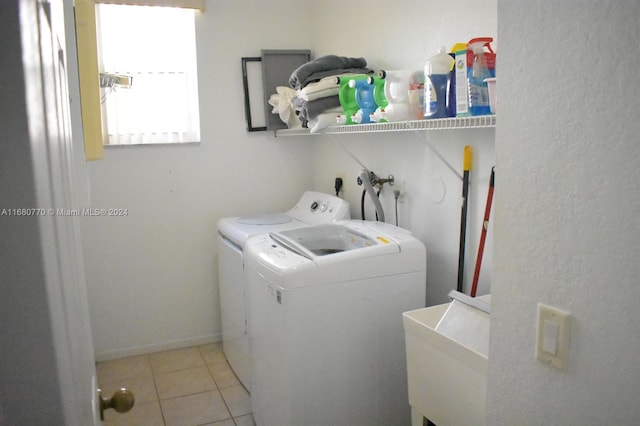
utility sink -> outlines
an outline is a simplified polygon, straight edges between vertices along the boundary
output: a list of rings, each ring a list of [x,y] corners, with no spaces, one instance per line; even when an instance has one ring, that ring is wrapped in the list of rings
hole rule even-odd
[[[485,421],[486,389],[488,365],[489,313],[466,304],[454,299],[451,303],[444,304],[403,313],[406,347],[409,403],[412,411],[412,426],[423,426],[423,416],[437,425],[483,425]],[[490,295],[476,298],[480,304],[489,307]],[[469,301],[469,297],[461,297]]]

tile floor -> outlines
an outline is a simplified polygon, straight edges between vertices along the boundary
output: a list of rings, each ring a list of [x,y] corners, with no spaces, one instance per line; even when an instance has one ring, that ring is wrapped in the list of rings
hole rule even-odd
[[[203,425],[226,426],[254,426],[249,394],[241,384],[231,369],[225,357],[220,343],[211,344],[149,354],[111,361],[101,362],[96,365],[98,380],[104,397],[108,397],[121,387],[126,387],[133,391],[135,396],[135,405],[131,411],[123,414],[110,410],[105,411],[105,425],[157,426],[196,426]]]

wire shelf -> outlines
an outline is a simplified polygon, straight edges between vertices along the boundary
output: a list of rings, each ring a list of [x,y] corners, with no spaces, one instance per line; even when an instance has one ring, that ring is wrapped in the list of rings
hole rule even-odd
[[[485,115],[483,116],[457,117],[453,118],[433,119],[417,120],[398,122],[376,123],[330,126],[316,133],[310,133],[309,129],[284,129],[275,131],[276,136],[289,136],[335,134],[354,133],[371,133],[409,131],[443,130],[452,129],[464,129],[487,128],[495,127],[496,123],[496,115]]]

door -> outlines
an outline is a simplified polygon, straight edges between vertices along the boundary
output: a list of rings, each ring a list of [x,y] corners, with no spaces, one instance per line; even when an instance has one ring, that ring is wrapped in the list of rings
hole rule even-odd
[[[4,3],[0,22],[3,38],[3,70],[7,71],[0,107],[0,112],[7,120],[3,124],[4,142],[0,148],[2,187],[0,194],[2,200],[0,246],[3,283],[0,304],[0,337],[3,347],[0,363],[0,424],[41,424],[83,426],[99,424],[96,377],[79,231],[73,169],[80,159],[74,158],[71,135],[65,63],[63,9],[62,0],[20,0]]]

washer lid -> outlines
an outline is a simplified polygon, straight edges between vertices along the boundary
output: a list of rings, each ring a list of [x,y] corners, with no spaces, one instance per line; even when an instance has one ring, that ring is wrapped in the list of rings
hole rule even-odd
[[[218,232],[224,237],[240,247],[244,247],[247,240],[250,236],[276,231],[282,231],[308,225],[299,221],[284,214],[278,214],[239,218],[240,217],[232,217],[220,219],[218,223]]]
[[[238,223],[250,225],[272,225],[288,223],[292,220],[291,216],[284,213],[278,213],[274,214],[261,215],[248,217],[239,217],[237,220]]]
[[[400,250],[398,244],[387,236],[374,233],[369,235],[341,224],[326,224],[284,231],[270,233],[271,238],[282,246],[296,254],[311,260],[317,261],[323,257],[331,255],[353,253],[352,258],[365,257],[387,253],[396,253]],[[355,253],[364,249],[362,253]]]

